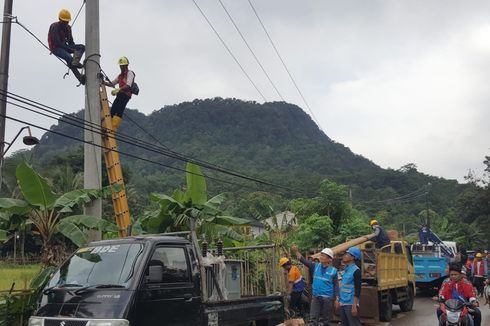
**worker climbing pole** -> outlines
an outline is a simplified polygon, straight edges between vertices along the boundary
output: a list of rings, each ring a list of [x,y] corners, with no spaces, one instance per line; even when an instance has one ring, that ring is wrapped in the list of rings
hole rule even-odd
[[[113,120],[111,117],[107,96],[106,87],[102,82],[100,88],[101,118],[101,125],[104,132],[102,136],[103,150],[104,158],[106,166],[109,183],[112,188],[112,199],[115,215],[116,222],[119,227],[119,236],[124,237],[131,234],[131,222],[122,171],[115,135],[115,129]]]
[[[52,54],[65,61],[68,67],[74,74],[81,84],[85,85],[85,77],[78,69],[84,67],[80,62],[83,54],[85,50],[85,46],[82,44],[75,44],[73,39],[72,32],[69,22],[71,21],[71,13],[66,9],[62,9],[58,15],[58,21],[51,24],[48,34],[48,42],[49,48]]]
[[[100,89],[101,117],[101,124],[104,131],[102,138],[105,162],[110,185],[113,187],[112,196],[113,205],[115,213],[115,218],[120,230],[119,235],[123,237],[131,234],[131,222],[123,178],[119,155],[117,151],[117,146],[115,134],[122,121],[122,117],[127,104],[133,93],[137,94],[139,91],[135,82],[134,83],[135,76],[134,72],[128,69],[129,61],[126,57],[121,57],[118,61],[121,72],[112,82],[102,71],[99,75],[101,79]],[[117,98],[110,109],[105,86],[115,87],[110,93]]]
[[[111,108],[110,113],[112,120],[114,131],[116,131],[122,122],[123,114],[127,104],[131,98],[133,94],[138,95],[139,91],[138,87],[134,80],[135,78],[135,73],[128,69],[129,61],[127,57],[121,57],[118,61],[121,73],[112,81],[107,78],[104,84],[110,87],[114,87],[110,94],[117,97],[116,98]]]

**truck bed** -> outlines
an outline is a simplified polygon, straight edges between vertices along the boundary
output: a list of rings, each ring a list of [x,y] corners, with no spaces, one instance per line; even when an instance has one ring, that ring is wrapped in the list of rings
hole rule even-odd
[[[204,303],[204,325],[214,326],[221,325],[237,326],[240,325],[249,325],[253,321],[261,321],[256,325],[276,325],[284,321],[284,312],[283,297],[279,295],[272,295],[270,296],[250,297],[232,300],[212,302],[208,302]]]

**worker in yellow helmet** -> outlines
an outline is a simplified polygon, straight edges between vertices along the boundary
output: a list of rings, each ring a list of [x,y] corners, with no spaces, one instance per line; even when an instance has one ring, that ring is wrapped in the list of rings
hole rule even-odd
[[[374,241],[377,248],[380,248],[386,245],[390,244],[390,240],[385,230],[381,227],[376,219],[374,219],[370,221],[370,225],[372,228],[374,232],[369,236],[370,240]]]
[[[123,114],[127,104],[131,98],[133,94],[135,82],[134,81],[135,77],[135,73],[128,69],[129,62],[128,58],[123,56],[118,60],[118,64],[120,68],[120,74],[112,81],[107,81],[103,84],[115,88],[111,92],[112,96],[117,96],[112,105],[110,113],[111,113],[113,130],[115,133],[122,122]]]
[[[306,283],[298,267],[293,265],[289,259],[285,257],[281,257],[279,261],[279,265],[283,268],[285,272],[288,276],[288,297],[290,305],[295,314],[301,314],[301,304],[302,294],[306,287]]]
[[[72,34],[71,28],[69,24],[71,20],[71,13],[66,9],[62,9],[58,15],[58,21],[51,24],[48,34],[48,43],[50,51],[56,56],[66,61],[66,63],[80,82],[80,83],[85,84],[85,76],[78,71],[78,68],[82,68],[83,66],[80,62],[82,56],[85,50],[85,46],[82,44],[75,44]]]

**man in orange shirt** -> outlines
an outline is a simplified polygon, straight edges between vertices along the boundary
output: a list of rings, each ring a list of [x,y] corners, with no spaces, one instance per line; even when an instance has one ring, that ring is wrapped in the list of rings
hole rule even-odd
[[[300,271],[297,266],[292,265],[291,261],[288,258],[284,257],[279,260],[279,264],[284,270],[288,275],[288,295],[290,298],[290,305],[292,309],[298,312],[300,311],[301,301],[303,291],[306,287],[306,283]]]

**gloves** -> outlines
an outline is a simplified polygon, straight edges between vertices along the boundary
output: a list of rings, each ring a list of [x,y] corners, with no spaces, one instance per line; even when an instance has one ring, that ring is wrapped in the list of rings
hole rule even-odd
[[[113,96],[117,96],[115,95],[121,90],[118,88],[116,88],[112,90],[111,93]]]

